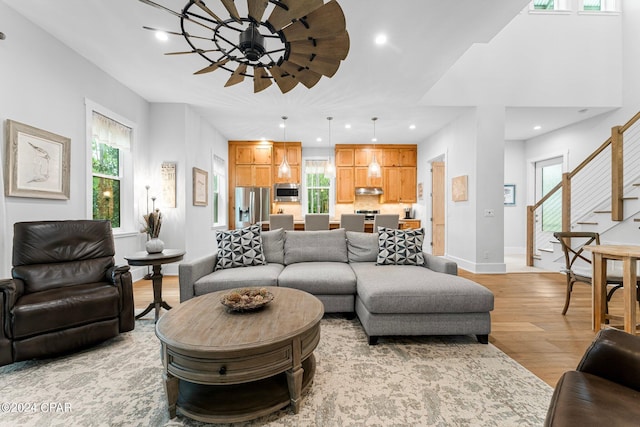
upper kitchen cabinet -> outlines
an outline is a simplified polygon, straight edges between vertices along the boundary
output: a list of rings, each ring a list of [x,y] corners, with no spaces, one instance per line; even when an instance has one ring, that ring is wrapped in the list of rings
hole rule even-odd
[[[266,145],[263,143],[251,143],[249,144],[235,145],[235,164],[265,164],[272,165],[272,148],[271,144]]]
[[[350,167],[354,166],[354,148],[337,148],[336,146],[335,153],[335,159],[336,167]]]
[[[282,143],[274,143],[273,147],[275,155],[273,161],[273,174],[274,172],[273,181],[275,183],[301,183],[301,165],[302,161],[301,148],[301,143],[291,143],[287,142],[286,144]],[[285,153],[286,150],[287,161],[291,168],[291,177],[287,178],[282,177],[278,177],[278,168],[282,161]]]
[[[376,161],[380,164],[382,160],[382,154],[383,150],[379,148],[375,148],[375,149],[370,146],[362,146],[364,147],[359,147],[354,150],[354,166],[359,167],[368,166],[372,162],[374,153],[376,158]]]
[[[355,200],[354,167],[336,167],[336,203],[353,203]]]
[[[413,166],[414,168],[417,164],[417,150],[415,146],[401,146],[389,148],[388,146],[383,149],[381,164],[382,166],[391,167]]]

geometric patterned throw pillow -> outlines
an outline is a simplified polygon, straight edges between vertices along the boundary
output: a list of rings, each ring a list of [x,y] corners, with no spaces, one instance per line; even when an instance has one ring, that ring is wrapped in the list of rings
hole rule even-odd
[[[260,235],[261,225],[255,224],[248,227],[240,229],[225,231],[216,231],[216,237],[218,249],[218,255],[215,270],[266,264],[262,248],[262,241]]]
[[[424,263],[424,257],[422,252],[422,248],[424,239],[424,229],[410,229],[404,230],[382,227],[378,227],[378,253],[376,265],[418,265],[422,266]]]

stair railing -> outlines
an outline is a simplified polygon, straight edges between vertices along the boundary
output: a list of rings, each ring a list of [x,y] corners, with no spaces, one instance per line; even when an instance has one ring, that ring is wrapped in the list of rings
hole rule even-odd
[[[553,232],[536,231],[536,219],[539,211],[545,202],[553,202],[552,196],[560,200],[561,222],[561,231],[570,231],[572,224],[572,207],[577,208],[575,214],[581,217],[585,214],[587,209],[591,209],[598,204],[598,200],[609,199],[611,217],[612,221],[622,221],[624,217],[624,198],[625,179],[630,179],[624,168],[625,162],[630,172],[632,164],[636,170],[640,157],[640,143],[628,144],[629,158],[625,161],[624,151],[626,131],[629,140],[635,142],[640,140],[640,125],[634,126],[640,119],[640,111],[624,125],[613,127],[609,138],[571,172],[563,173],[561,182],[552,189],[533,205],[527,206],[526,242],[526,261],[528,266],[533,266],[535,257],[546,241],[550,240]]]

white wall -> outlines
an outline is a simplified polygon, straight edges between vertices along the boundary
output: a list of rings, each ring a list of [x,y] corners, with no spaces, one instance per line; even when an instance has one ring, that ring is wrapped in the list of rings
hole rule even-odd
[[[525,157],[525,141],[505,141],[504,164],[504,184],[515,184],[516,206],[504,206],[504,238],[505,254],[524,254],[526,246],[526,197],[527,193],[526,180]]]
[[[71,138],[71,178],[70,199],[64,201],[0,196],[0,277],[10,277],[13,224],[19,221],[87,218],[88,199],[86,124],[85,117],[85,98],[90,100],[125,118],[136,125],[135,143],[133,147],[134,166],[134,201],[132,211],[125,213],[134,217],[130,233],[116,237],[116,262],[124,263],[124,255],[143,249],[144,235],[138,233],[144,211],[145,184],[152,185],[151,196],[158,186],[161,162],[166,161],[178,162],[177,209],[163,209],[165,219],[160,236],[169,247],[185,248],[188,259],[212,251],[215,247],[211,207],[194,207],[191,201],[191,169],[195,166],[208,171],[211,178],[213,153],[227,160],[227,142],[216,130],[189,107],[181,105],[150,104],[123,85],[0,2],[0,27],[7,36],[6,40],[0,41],[0,91],[3,100],[0,104],[0,120],[11,119]],[[162,270],[167,274],[177,274],[177,265],[172,265]],[[5,169],[4,144],[0,154],[0,168]],[[146,271],[139,268],[135,272],[138,278]]]

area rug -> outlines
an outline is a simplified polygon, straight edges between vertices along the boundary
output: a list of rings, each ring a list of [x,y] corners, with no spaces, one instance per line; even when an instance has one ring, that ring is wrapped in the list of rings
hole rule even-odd
[[[481,345],[472,336],[401,338],[380,339],[379,345],[370,347],[357,318],[350,320],[336,316],[325,316],[321,324],[321,341],[315,352],[317,368],[313,384],[303,400],[299,414],[293,414],[288,408],[238,426],[542,426],[553,389],[492,345]],[[56,359],[22,362],[0,368],[0,426],[201,426],[206,425],[180,416],[169,420],[163,385],[159,343],[154,333],[153,320],[138,320],[135,329],[89,350]]]

